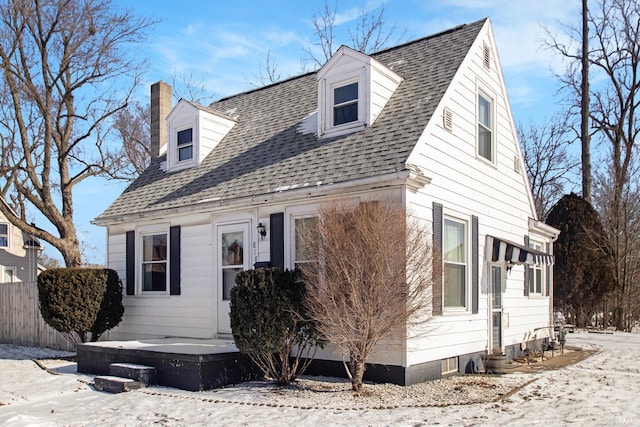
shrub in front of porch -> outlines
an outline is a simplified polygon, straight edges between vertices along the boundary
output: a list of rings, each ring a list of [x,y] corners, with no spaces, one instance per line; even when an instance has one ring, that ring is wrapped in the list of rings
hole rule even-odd
[[[231,327],[235,343],[241,352],[248,355],[267,377],[271,378],[279,384],[287,384],[303,373],[313,359],[319,340],[314,323],[309,321],[306,313],[305,298],[306,289],[297,272],[270,268],[244,271],[239,273],[236,278],[236,285],[231,291],[230,314]]]
[[[91,341],[97,341],[103,333],[116,326],[122,319],[124,308],[122,304],[122,285],[117,273],[113,269],[95,268],[54,268],[42,272],[38,277],[38,286],[40,310],[45,322],[53,328],[60,332],[72,343],[86,342],[89,333]]]

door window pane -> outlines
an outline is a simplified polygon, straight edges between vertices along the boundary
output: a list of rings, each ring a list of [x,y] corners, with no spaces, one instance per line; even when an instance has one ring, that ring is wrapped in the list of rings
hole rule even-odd
[[[243,231],[238,231],[236,232],[232,232],[222,233],[221,243],[222,241],[222,266],[240,265],[244,264]]]
[[[491,296],[492,302],[492,308],[498,308],[498,309],[502,308],[501,296],[502,294],[502,288],[501,284],[502,282],[501,275],[502,271],[501,267],[497,267],[493,266],[492,269],[492,292]]]
[[[502,311],[496,311],[492,313],[492,349],[502,349],[502,343],[501,339],[502,331]]]
[[[244,269],[244,231],[234,231],[232,232],[225,232],[221,233],[221,245],[222,285],[222,297],[224,301],[230,300],[230,294],[231,290],[235,285],[235,279],[238,273]]]

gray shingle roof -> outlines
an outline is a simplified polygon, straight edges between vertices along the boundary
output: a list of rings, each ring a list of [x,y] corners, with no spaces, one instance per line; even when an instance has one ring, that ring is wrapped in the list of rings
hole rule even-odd
[[[300,132],[301,123],[317,109],[317,80],[314,72],[259,89],[226,98],[211,104],[209,108],[235,117],[237,124],[198,167],[170,173],[162,171],[159,166],[164,157],[154,160],[148,169],[126,189],[98,219],[184,207],[208,200],[225,200],[269,194],[294,186],[336,183],[382,175],[403,170],[407,159],[485,21],[481,20],[371,55],[404,79],[372,126],[352,134],[330,138],[316,138],[314,134]]]

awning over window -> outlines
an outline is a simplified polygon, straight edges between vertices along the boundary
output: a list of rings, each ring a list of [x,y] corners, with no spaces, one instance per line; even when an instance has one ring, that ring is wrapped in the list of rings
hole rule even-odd
[[[512,264],[545,265],[550,265],[554,264],[554,256],[507,240],[487,235],[487,258],[490,258],[492,262],[504,262]]]

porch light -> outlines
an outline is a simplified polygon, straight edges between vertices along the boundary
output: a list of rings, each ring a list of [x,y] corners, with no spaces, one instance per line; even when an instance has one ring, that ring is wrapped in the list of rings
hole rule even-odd
[[[257,227],[258,233],[261,237],[261,240],[264,240],[264,238],[266,235],[267,234],[266,227],[260,222],[258,226]]]

